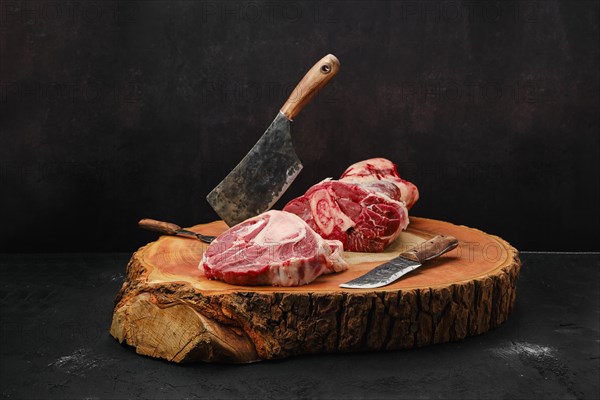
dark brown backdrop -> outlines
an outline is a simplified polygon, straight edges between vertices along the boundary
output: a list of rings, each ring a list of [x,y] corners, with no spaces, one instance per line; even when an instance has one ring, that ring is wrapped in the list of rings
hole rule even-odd
[[[305,169],[284,198],[288,200],[326,176],[338,176],[349,163],[375,156],[387,157],[398,163],[401,174],[419,186],[422,197],[412,213],[472,226],[503,236],[521,250],[599,250],[597,237],[599,192],[599,155],[598,2],[589,1],[522,1],[512,2],[434,1],[280,2],[158,1],[47,1],[2,1],[0,13],[0,188],[0,252],[132,251],[154,236],[138,230],[135,222],[142,217],[154,217],[188,225],[217,218],[203,198],[245,154],[266,128],[296,82],[315,61],[330,51],[341,59],[342,70],[323,94],[300,114],[293,126],[294,139]]]

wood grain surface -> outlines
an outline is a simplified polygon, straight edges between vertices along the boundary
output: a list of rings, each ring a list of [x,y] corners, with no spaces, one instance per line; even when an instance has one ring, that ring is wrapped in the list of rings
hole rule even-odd
[[[139,249],[132,257],[127,267],[127,278],[116,298],[111,333],[118,341],[135,347],[138,353],[177,362],[205,361],[243,363],[313,353],[405,349],[456,340],[488,331],[506,320],[514,304],[520,265],[518,252],[503,239],[472,228],[430,219],[411,217],[409,228],[382,253],[346,253],[345,257],[351,266],[347,271],[322,276],[308,285],[297,287],[236,286],[207,279],[198,267],[203,252],[209,245],[193,239],[165,236]],[[379,289],[341,289],[338,285],[361,275],[381,263],[438,234],[451,235],[459,240],[459,247],[432,261],[393,284]],[[190,227],[192,231],[216,236],[227,228],[222,221]]]

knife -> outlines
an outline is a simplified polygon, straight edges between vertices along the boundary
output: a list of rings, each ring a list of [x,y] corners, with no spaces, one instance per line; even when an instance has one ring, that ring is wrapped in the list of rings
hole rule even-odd
[[[169,235],[185,237],[197,239],[209,244],[217,237],[213,236],[209,236],[183,229],[179,226],[173,223],[165,222],[146,218],[139,221],[138,224],[140,227],[146,230],[158,232]]]
[[[439,235],[407,251],[402,253],[397,257],[387,262],[376,267],[362,276],[345,283],[338,285],[343,288],[358,289],[366,289],[382,287],[392,283],[404,275],[418,268],[425,262],[435,258],[457,247],[458,245],[458,240],[451,236]]]
[[[317,62],[306,74],[296,87],[271,124],[251,150],[240,162],[207,196],[207,201],[218,214],[230,227],[270,209],[293,182],[303,167],[294,149],[290,133],[290,123],[310,100],[337,74],[340,64],[336,57],[329,54]]]

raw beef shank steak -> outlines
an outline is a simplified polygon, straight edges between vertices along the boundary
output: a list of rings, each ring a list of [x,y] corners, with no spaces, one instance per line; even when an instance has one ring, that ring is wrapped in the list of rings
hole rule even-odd
[[[199,267],[209,279],[218,279],[231,284],[244,285],[296,286],[306,284],[323,274],[345,270],[349,267],[342,257],[343,249],[342,243],[336,240],[325,240],[296,215],[283,211],[271,210],[243,222],[229,229],[214,240],[204,254]]]
[[[415,185],[400,178],[393,163],[383,158],[377,158],[356,163],[347,169],[340,180],[327,179],[313,186],[304,195],[290,201],[283,210],[296,214],[325,239],[335,239],[342,242],[345,250],[361,252],[381,252],[390,243],[397,238],[401,231],[407,227],[409,222],[408,217],[407,200],[412,205],[418,198],[418,191]]]
[[[359,184],[366,186],[372,186],[375,191],[378,191],[377,186],[383,186],[392,183],[399,189],[399,196],[389,195],[396,200],[401,200],[405,202],[407,209],[411,208],[419,198],[419,193],[417,187],[412,183],[401,178],[397,171],[396,165],[389,160],[382,158],[374,158],[356,163],[347,168],[340,178],[340,181]],[[386,193],[386,188],[378,190]]]

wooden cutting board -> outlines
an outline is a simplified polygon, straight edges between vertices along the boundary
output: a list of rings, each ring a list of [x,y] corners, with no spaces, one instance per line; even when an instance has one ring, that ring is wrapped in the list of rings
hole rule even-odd
[[[110,332],[118,341],[135,347],[137,353],[180,363],[197,361],[243,363],[280,358],[301,354],[404,349],[451,341],[482,333],[496,327],[506,320],[514,305],[520,262],[517,250],[500,238],[469,227],[423,218],[411,217],[409,228],[383,253],[345,253],[350,268],[346,271],[322,276],[310,284],[299,287],[264,287],[236,286],[206,279],[197,265],[208,245],[192,239],[166,236],[139,249],[132,257],[127,267],[127,277],[116,299]],[[350,280],[436,234],[454,235],[460,243],[458,248],[427,264],[393,284],[379,289],[352,290],[338,288],[339,284]],[[189,228],[202,234],[217,235],[227,229],[222,220]]]

